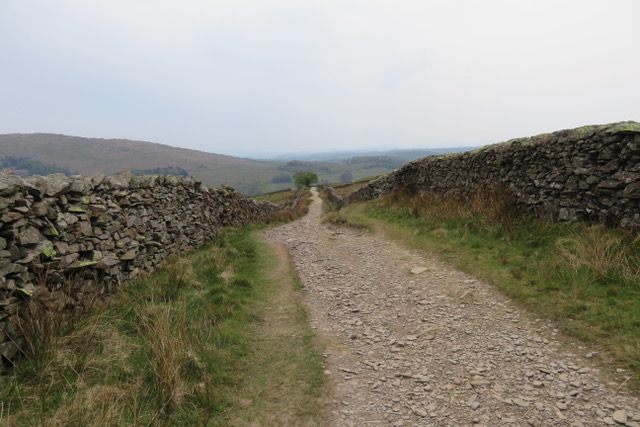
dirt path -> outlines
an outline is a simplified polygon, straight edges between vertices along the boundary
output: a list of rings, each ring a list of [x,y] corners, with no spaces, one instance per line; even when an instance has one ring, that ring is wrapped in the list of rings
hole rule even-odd
[[[614,425],[640,426],[640,401],[615,391],[625,379],[625,372],[605,382],[590,358],[597,357],[589,349],[575,345],[570,351],[555,338],[556,332],[542,320],[531,320],[489,285],[444,265],[433,256],[405,249],[381,236],[320,224],[321,202],[314,192],[314,201],[307,216],[298,221],[267,231],[267,239],[283,243],[288,247],[298,274],[305,286],[311,325],[317,332],[322,343],[331,392],[328,398],[327,424],[333,426],[391,425],[396,426],[591,426]]]

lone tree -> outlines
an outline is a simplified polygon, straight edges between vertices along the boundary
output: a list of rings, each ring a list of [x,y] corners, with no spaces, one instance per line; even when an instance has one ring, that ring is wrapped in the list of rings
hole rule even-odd
[[[293,175],[294,182],[297,188],[305,186],[310,186],[310,185],[318,182],[318,177],[315,173],[306,171],[308,172],[298,172]]]

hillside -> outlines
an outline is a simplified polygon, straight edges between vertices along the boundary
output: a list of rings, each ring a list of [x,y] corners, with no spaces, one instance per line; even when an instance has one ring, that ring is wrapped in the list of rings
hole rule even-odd
[[[117,172],[135,169],[152,169],[160,167],[176,166],[185,170],[191,175],[207,184],[217,186],[228,184],[242,191],[246,191],[251,184],[278,174],[277,168],[272,165],[257,161],[175,147],[157,143],[120,139],[109,139],[89,138],[52,134],[38,133],[40,134],[10,134],[0,135],[0,158],[9,156],[16,157],[26,157],[44,164],[64,168],[76,173],[86,175],[97,173],[111,174]]]
[[[158,143],[121,139],[108,139],[77,137],[58,134],[38,133],[34,134],[0,134],[0,164],[0,168],[9,167],[24,176],[31,174],[44,174],[48,171],[89,175],[96,173],[111,174],[123,171],[148,171],[144,173],[166,173],[172,171],[192,176],[206,184],[214,186],[229,185],[250,196],[286,189],[292,187],[291,176],[297,171],[312,171],[317,173],[321,183],[333,183],[346,182],[387,173],[416,158],[437,153],[461,151],[466,149],[395,150],[387,152],[350,152],[318,154],[313,160],[295,159],[289,160],[255,160],[174,147]],[[319,161],[322,157],[334,159],[330,161]]]

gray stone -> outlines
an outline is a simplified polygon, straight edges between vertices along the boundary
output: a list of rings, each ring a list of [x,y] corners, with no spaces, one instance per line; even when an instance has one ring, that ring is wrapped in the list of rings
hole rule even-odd
[[[516,399],[512,399],[513,403],[518,406],[524,408],[526,408],[530,406],[530,404],[519,398],[514,398]]]
[[[56,197],[64,194],[70,190],[71,186],[72,180],[64,174],[58,173],[56,174],[48,175],[45,179],[45,187],[44,191],[45,195],[52,197]]]
[[[422,273],[428,270],[428,268],[424,267],[415,267],[411,269],[411,273],[417,275]]]
[[[623,424],[627,423],[628,419],[627,413],[626,410],[622,409],[623,410],[617,410],[613,413],[612,418],[616,423]]]
[[[0,276],[6,278],[7,275],[18,273],[23,273],[27,271],[27,269],[25,266],[15,263],[13,263],[9,260],[5,258],[0,260]]]
[[[33,214],[37,217],[41,217],[47,215],[50,204],[47,200],[43,200],[33,204],[32,209]]]
[[[0,343],[0,355],[4,356],[6,359],[10,360],[14,359],[17,355],[19,351],[19,347],[12,341],[5,341],[7,342]]]
[[[633,199],[640,199],[640,182],[635,182],[628,184],[625,188],[622,194],[625,197]]]
[[[2,222],[7,223],[13,222],[19,219],[23,218],[24,215],[18,212],[5,212],[0,218]]]
[[[105,178],[104,182],[108,184],[112,189],[125,189],[129,188],[131,180],[135,177],[129,172],[123,172],[125,173],[120,173],[109,176]]]
[[[85,193],[91,189],[91,178],[84,178],[80,176],[74,176],[70,185],[69,190],[70,192],[81,193]]]
[[[0,196],[10,196],[14,194],[28,184],[23,180],[8,169],[0,171]]]
[[[18,243],[22,245],[31,245],[36,244],[47,239],[34,227],[30,226],[23,230],[18,234],[17,239]]]

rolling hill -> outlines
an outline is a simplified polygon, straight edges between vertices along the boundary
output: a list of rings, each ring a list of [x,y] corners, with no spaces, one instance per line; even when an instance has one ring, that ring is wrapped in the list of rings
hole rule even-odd
[[[278,175],[277,166],[269,163],[188,149],[174,147],[157,143],[120,139],[110,139],[88,138],[53,134],[39,133],[37,134],[8,134],[0,135],[0,157],[26,157],[44,164],[63,168],[78,174],[87,175],[98,173],[110,174],[135,169],[154,169],[160,167],[176,166],[185,170],[191,175],[207,184],[217,186],[228,184],[241,191],[248,191],[258,183]]]
[[[418,157],[446,152],[464,151],[464,149],[397,150],[386,152],[364,152],[318,153],[308,160],[295,159],[295,155],[289,160],[256,160],[175,147],[157,143],[123,139],[110,139],[90,138],[45,133],[0,135],[0,167],[8,167],[26,174],[44,174],[40,171],[71,173],[86,175],[97,173],[110,174],[123,171],[158,171],[144,173],[166,173],[176,171],[190,175],[206,184],[214,186],[229,185],[250,196],[286,189],[292,186],[289,178],[297,171],[312,171],[317,173],[321,182],[334,183],[355,180],[387,173]]]

